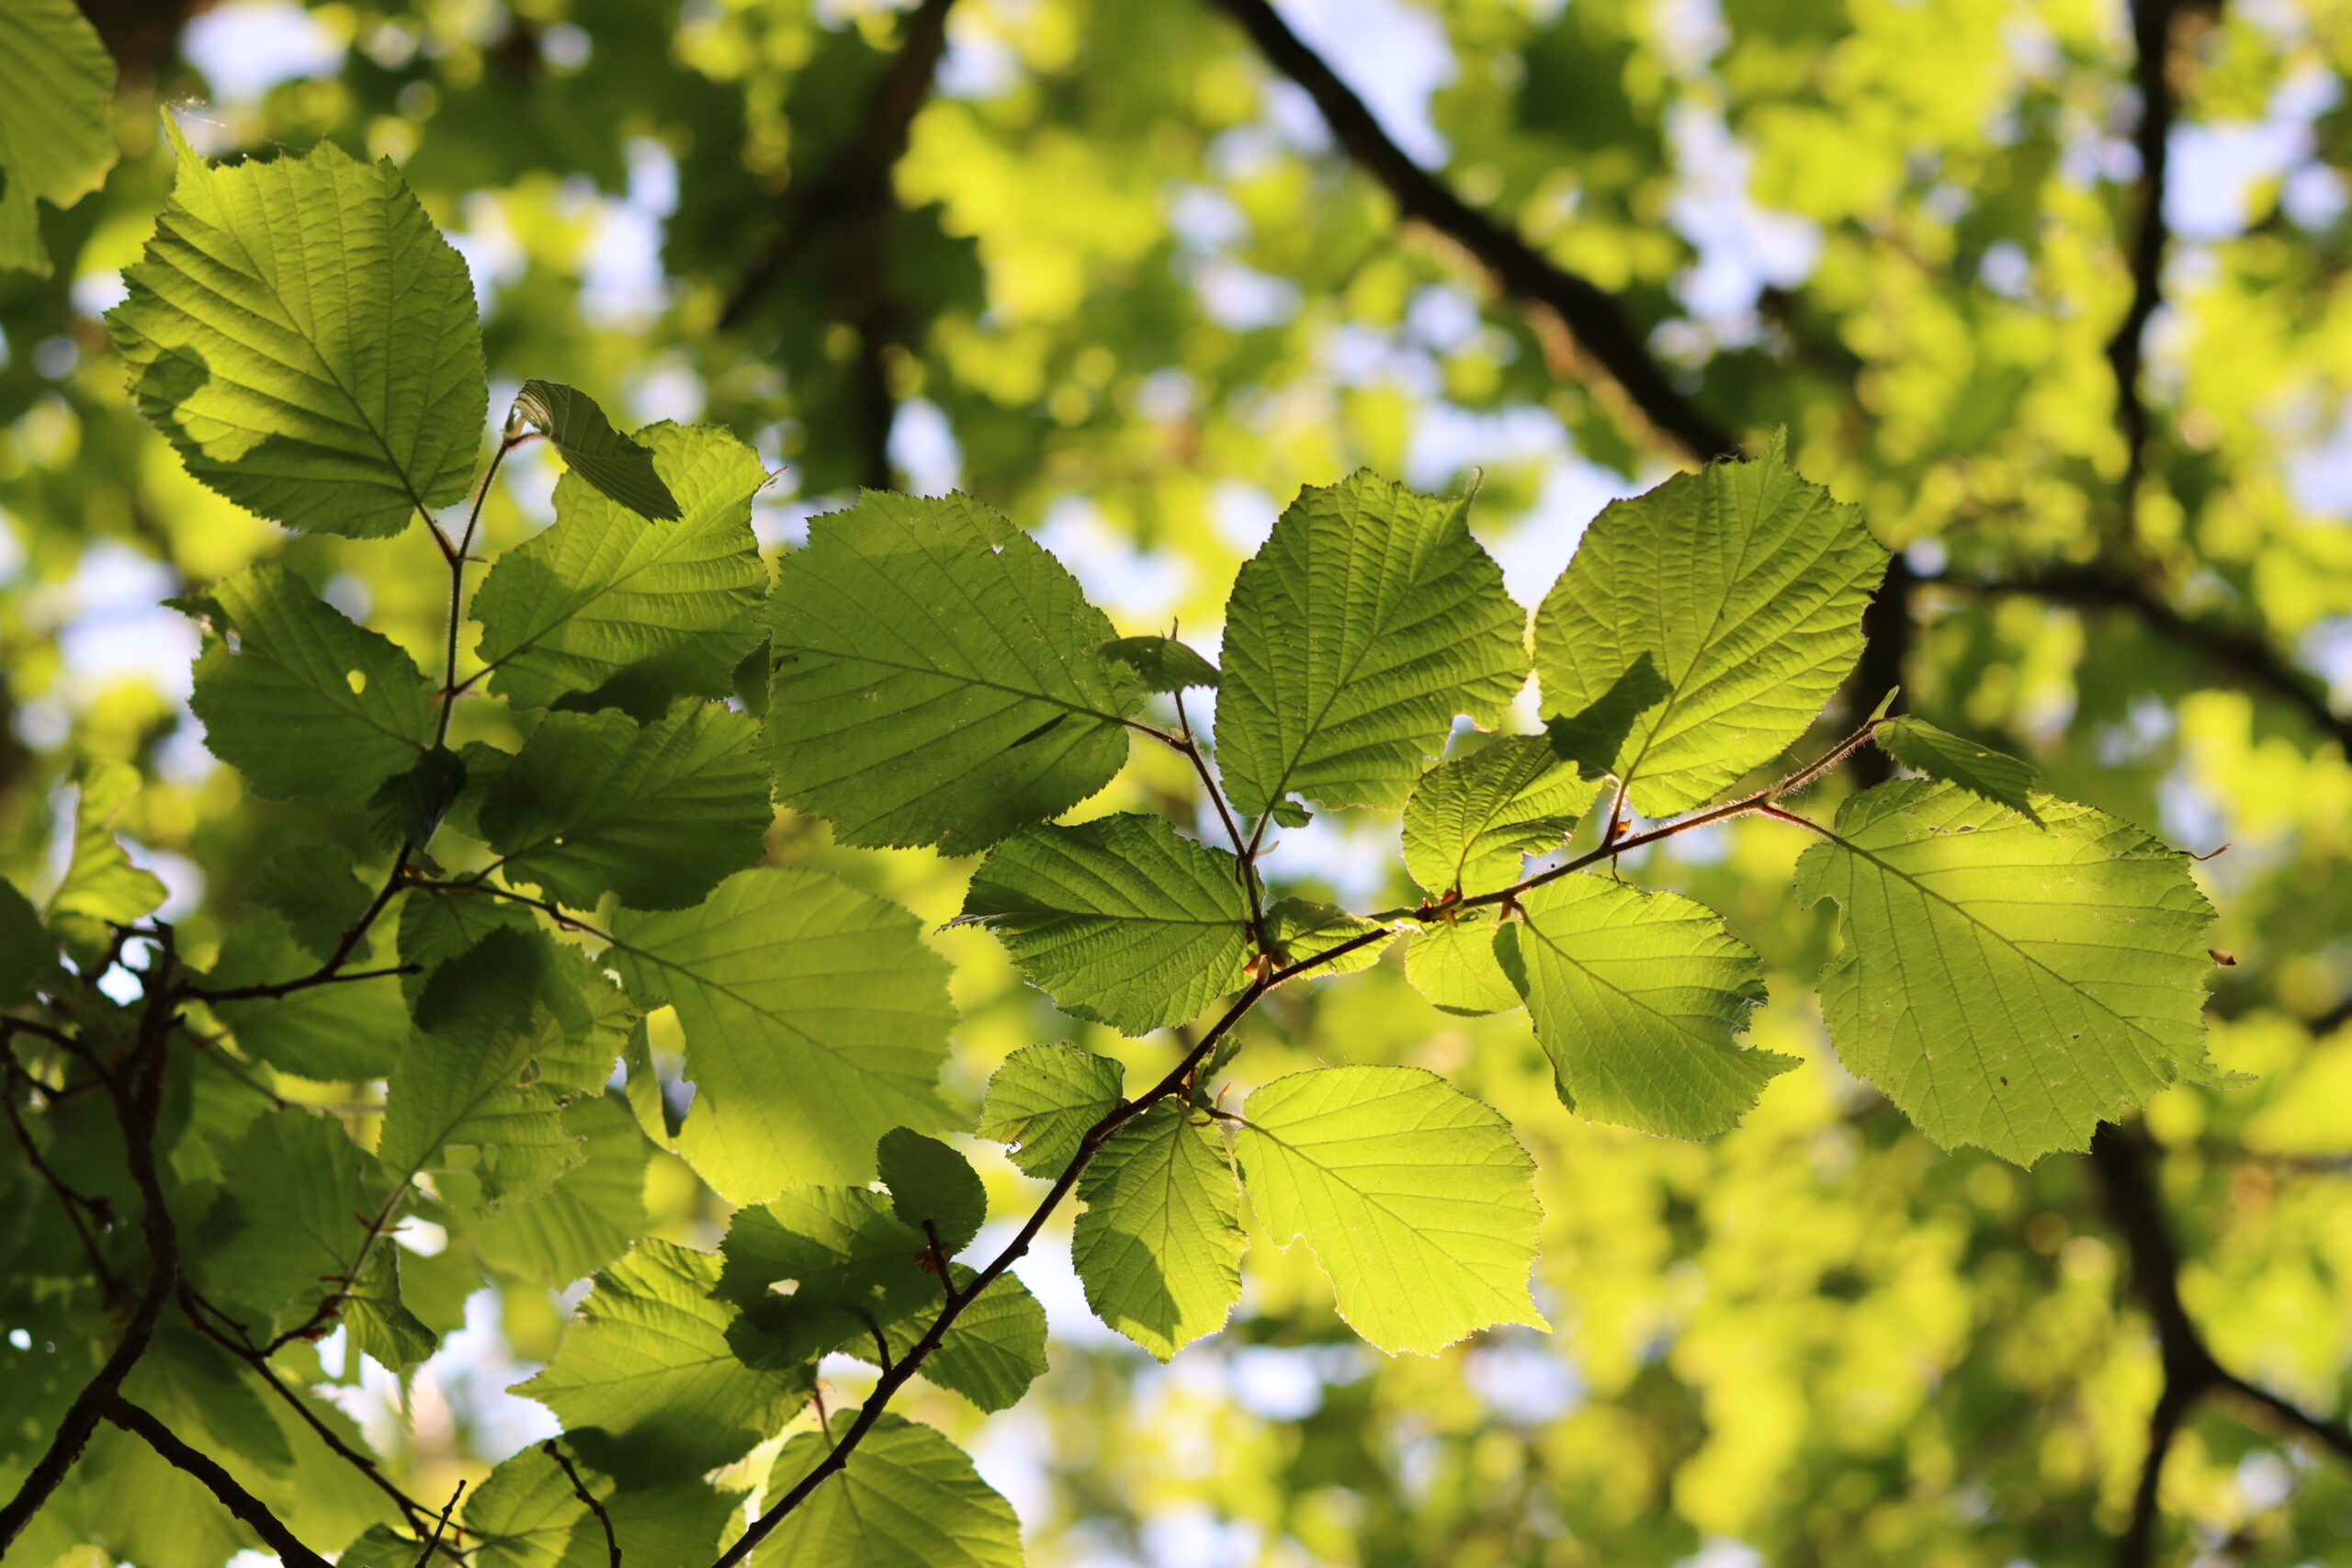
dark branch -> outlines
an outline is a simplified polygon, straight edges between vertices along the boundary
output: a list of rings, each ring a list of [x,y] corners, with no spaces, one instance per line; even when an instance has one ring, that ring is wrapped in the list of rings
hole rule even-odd
[[[606,1542],[610,1568],[622,1568],[622,1555],[610,1517],[601,1502],[593,1494],[555,1439],[549,1438],[542,1442],[542,1450],[562,1469],[577,1497],[589,1508],[599,1523]]]
[[[55,1171],[38,1146],[17,1107],[13,1090],[16,1079],[30,1082],[12,1058],[0,1063],[7,1068],[7,1084],[0,1089],[0,1103],[5,1103],[7,1119],[28,1162],[58,1198],[85,1253],[106,1304],[111,1308],[125,1293],[107,1265],[100,1248],[85,1218],[85,1211],[102,1224],[111,1223],[105,1203],[78,1192]]]
[[[741,281],[720,314],[721,327],[738,327],[762,296],[780,279],[808,233],[846,219],[864,219],[896,206],[890,175],[906,150],[913,120],[928,96],[937,65],[944,52],[947,15],[955,0],[925,0],[907,19],[900,49],[876,87],[865,133],[847,147],[830,168],[808,180],[788,186],[779,204],[775,233]]]
[[[2135,137],[2140,164],[2136,225],[2130,256],[2133,292],[2126,315],[2106,349],[2116,384],[2118,423],[2127,449],[2127,468],[2121,493],[2122,545],[2128,551],[2136,545],[2137,495],[2145,469],[2150,422],[2143,388],[2143,344],[2147,325],[2162,302],[2162,273],[2170,235],[2164,212],[2168,168],[2168,142],[2177,107],[2168,73],[2171,34],[2177,0],[2133,0],[2131,6],[2135,49],[2134,74],[2142,105]]]
[[[1414,162],[1392,141],[1357,95],[1295,34],[1268,0],[1216,0],[1274,66],[1309,93],[1340,144],[1357,164],[1386,188],[1403,214],[1453,240],[1487,269],[1505,294],[1554,314],[1584,353],[1604,368],[1651,425],[1696,459],[1738,455],[1735,436],[1677,389],[1614,296],[1545,258],[1515,231],[1462,200],[1449,186]]]
[[[153,1415],[117,1395],[108,1395],[104,1411],[105,1420],[145,1440],[159,1455],[205,1485],[231,1514],[249,1526],[288,1568],[330,1568],[327,1560],[303,1544],[285,1524],[209,1458],[183,1442]]]
[[[416,1562],[416,1568],[427,1568],[435,1551],[439,1549],[441,1537],[447,1525],[449,1517],[464,1493],[467,1483],[460,1479],[449,1501],[443,1509]]]

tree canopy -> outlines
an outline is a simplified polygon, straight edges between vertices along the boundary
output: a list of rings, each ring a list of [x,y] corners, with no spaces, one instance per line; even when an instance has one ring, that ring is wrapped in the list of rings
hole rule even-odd
[[[0,1510],[10,1563],[612,1564],[2107,1562],[2333,1561],[2352,1513],[2352,27],[2335,0],[513,0],[513,4],[0,0]]]

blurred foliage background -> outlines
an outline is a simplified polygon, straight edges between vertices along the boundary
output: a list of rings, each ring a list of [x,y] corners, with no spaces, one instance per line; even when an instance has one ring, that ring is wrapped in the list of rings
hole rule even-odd
[[[1800,469],[1857,502],[1900,558],[1855,687],[2035,760],[2051,786],[2200,851],[2234,960],[2214,996],[2215,1056],[2253,1082],[2167,1093],[2132,1127],[2029,1171],[1937,1149],[1835,1063],[1807,990],[1832,938],[1785,898],[1794,833],[1757,818],[1675,839],[1643,873],[1721,907],[1776,976],[1757,1043],[1804,1058],[1738,1133],[1701,1147],[1578,1122],[1559,1107],[1522,1016],[1458,1020],[1422,1003],[1396,965],[1278,997],[1255,1023],[1254,1078],[1330,1057],[1437,1066],[1502,1108],[1534,1149],[1548,1223],[1537,1291],[1559,1332],[1492,1335],[1434,1361],[1385,1359],[1344,1334],[1305,1258],[1258,1243],[1236,1323],[1163,1370],[1087,1317],[1060,1239],[1022,1269],[1053,1313],[1055,1370],[1023,1407],[987,1420],[935,1390],[910,1408],[963,1438],[1019,1510],[1037,1564],[2105,1562],[2132,1519],[2166,1375],[2199,1399],[2161,1471],[2154,1562],[2352,1562],[2352,1470],[2306,1430],[2200,1373],[2199,1356],[2332,1419],[2352,1386],[2352,3],[2302,0],[107,0],[87,8],[120,66],[120,161],[100,193],[41,219],[53,275],[0,274],[0,866],[37,894],[62,869],[75,771],[94,758],[132,762],[146,781],[118,826],[167,881],[185,944],[218,944],[266,849],[355,829],[245,801],[184,709],[195,630],[155,602],[271,554],[424,657],[440,638],[444,572],[419,529],[389,545],[282,536],[198,487],[130,406],[101,322],[167,188],[166,108],[214,156],[334,141],[398,164],[469,261],[488,325],[494,409],[528,376],[571,381],[635,418],[724,422],[778,469],[756,524],[776,550],[861,485],[972,491],[1038,532],[1122,626],[1213,645],[1231,575],[1296,489],[1367,465],[1431,491],[1482,485],[1474,524],[1532,605],[1602,501],[1782,425]],[[316,1372],[430,1496],[553,1427],[504,1388],[546,1357],[581,1290],[481,1275],[459,1238],[413,1226],[402,1270],[453,1340],[408,1387],[327,1342]],[[967,1017],[950,1089],[967,1102],[1008,1051],[1061,1037],[1149,1064],[1168,1052],[1056,1015],[978,931],[941,931]],[[1396,823],[1361,813],[1284,836],[1275,874],[1388,904]],[[770,854],[882,885],[935,924],[957,908],[969,862],[834,852],[819,826],[785,817]],[[679,1161],[649,1146],[644,1200],[655,1233],[708,1246],[722,1210]],[[502,547],[548,522],[551,458],[518,453],[486,514]],[[1164,756],[1090,808],[1197,808],[1181,759]],[[989,1179],[1008,1212],[1034,1190],[998,1157]]]

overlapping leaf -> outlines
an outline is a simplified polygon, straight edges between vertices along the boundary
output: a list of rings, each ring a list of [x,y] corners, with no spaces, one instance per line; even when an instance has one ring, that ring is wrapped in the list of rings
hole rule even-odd
[[[469,1235],[477,1258],[502,1274],[560,1288],[614,1260],[648,1228],[643,1189],[651,1150],[626,1103],[609,1092],[580,1099],[561,1111],[561,1133],[577,1143],[581,1163],[559,1175],[548,1191],[526,1200],[511,1201],[472,1224]],[[454,1178],[439,1182],[447,1201],[462,1201]]]
[[[1498,923],[1490,911],[1472,911],[1453,921],[1437,920],[1410,936],[1404,959],[1408,981],[1435,1006],[1451,1012],[1471,1015],[1505,1011],[1520,1006],[1521,999],[1494,953]]]
[[[621,712],[555,713],[546,716],[486,794],[478,821],[508,879],[538,886],[558,903],[589,908],[608,891],[638,909],[681,908],[699,902],[722,877],[759,861],[773,818],[766,771],[751,750],[758,728],[752,719],[719,705],[688,701],[643,727]]]
[[[356,1258],[366,1232],[362,1215],[374,1213],[381,1201],[368,1182],[374,1163],[331,1118],[283,1113],[262,1117],[223,1159],[232,1229],[203,1255],[208,1296],[243,1305],[276,1329],[307,1318],[331,1287],[325,1281],[344,1272]]]
[[[646,1239],[600,1274],[547,1368],[513,1390],[547,1404],[560,1418],[572,1443],[598,1468],[648,1481],[689,1478],[735,1460],[778,1429],[811,1392],[812,1368],[793,1362],[747,1364],[729,1342],[737,1309],[712,1295],[721,1269],[719,1258],[657,1239]]]
[[[683,514],[680,504],[660,475],[650,448],[618,433],[594,400],[567,385],[539,378],[525,381],[514,403],[514,417],[544,433],[561,457],[569,471],[577,474],[599,493],[650,520],[675,520]]]
[[[737,1202],[761,1201],[789,1183],[862,1181],[873,1177],[876,1141],[895,1126],[939,1130],[945,1121],[934,1087],[956,1014],[946,996],[946,964],[924,945],[908,911],[816,872],[757,867],[728,878],[700,907],[684,911],[619,914],[609,960],[641,1002],[674,1004],[684,1031],[687,1070],[698,1088],[678,1149],[717,1190]]]
[[[901,1127],[883,1136],[877,1146],[877,1177],[891,1191],[893,1210],[901,1221],[930,1235],[936,1235],[942,1247],[951,1256],[969,1245],[987,1218],[987,1197],[979,1178],[961,1154],[944,1143]]]
[[[282,1071],[316,1082],[364,1082],[389,1073],[398,1059],[409,1025],[398,979],[385,976],[310,987],[286,995],[213,1004],[212,1011],[232,1030],[242,1050]],[[238,920],[229,931],[207,984],[220,989],[284,984],[317,973],[322,958],[299,942],[285,919],[270,911],[252,911]],[[381,970],[379,946],[371,942],[354,952],[355,971]]]
[[[1573,762],[1560,757],[1544,737],[1504,737],[1466,756],[1442,763],[1420,776],[1406,804],[1403,825],[1405,863],[1416,881],[1436,897],[1456,890],[1467,897],[1499,889],[1518,880],[1523,858],[1556,848],[1575,827],[1593,791]]]
[[[1078,1151],[1084,1134],[1111,1110],[1119,1098],[1125,1072],[1120,1063],[1066,1043],[1026,1046],[1012,1054],[989,1080],[978,1134],[1014,1145],[1008,1156],[1019,1168],[1031,1176],[1049,1179],[1059,1176]]]
[[[395,534],[417,513],[464,499],[477,467],[486,401],[483,356],[471,284],[464,262],[435,229],[390,162],[358,164],[328,141],[309,153],[211,168],[167,125],[177,156],[176,186],[141,260],[123,274],[129,297],[107,315],[142,413],[175,444],[194,477],[256,514],[304,530],[368,538]]]
[[[776,1529],[762,1550],[764,1568],[1020,1568],[1023,1561],[1017,1521],[1009,1505],[979,1478],[969,1459],[936,1430],[888,1413],[880,1416],[839,1475],[818,1487]],[[810,1430],[795,1437],[777,1458],[769,1484],[769,1507],[820,1463],[832,1446],[824,1433]]]
[[[1749,1011],[1766,999],[1761,966],[1752,951],[1731,936],[1715,911],[1675,894],[1645,891],[1600,874],[1580,874],[1555,880],[1522,897],[1523,920],[1505,924],[1494,940],[1499,964],[1527,1003],[1537,1035],[1552,1058],[1563,1099],[1582,1116],[1670,1136],[1702,1140],[1730,1129],[1752,1108],[1770,1078],[1798,1065],[1792,1059],[1736,1043]]]
[[[2052,1150],[2086,1148],[2094,1128],[2176,1083],[2213,1081],[2203,1043],[2202,1008],[2212,910],[2188,874],[2187,859],[2131,827],[2086,807],[2036,795],[2042,825],[1951,784],[1915,780],[1884,785],[1845,801],[1835,818],[1835,839],[1809,849],[1797,863],[1796,894],[1807,905],[1826,896],[1839,904],[1845,948],[1822,976],[1823,1005],[1840,1059],[1946,1147],[1971,1143],[2024,1165]]]
[[[164,903],[167,889],[154,874],[134,865],[115,833],[141,787],[139,772],[123,762],[95,761],[85,765],[81,774],[74,814],[73,847],[65,874],[48,899],[48,915],[91,922],[99,927],[132,924]]]
[[[236,637],[234,652],[225,639],[212,641],[198,662],[190,705],[205,727],[205,742],[216,756],[240,770],[256,794],[275,799],[301,796],[341,810],[363,808],[385,781],[414,765],[434,736],[434,689],[408,654],[379,634],[356,626],[286,569],[264,562],[219,583],[202,606],[226,623],[214,628]]]
[[[1987,802],[2017,811],[2036,823],[2041,819],[2032,799],[2037,776],[2034,769],[2021,761],[1962,739],[1917,718],[1905,716],[1882,721],[1872,731],[1872,739],[1897,762],[1934,779],[1952,784]]]
[[[1066,1011],[1137,1035],[1192,1018],[1211,999],[1242,985],[1249,951],[1248,906],[1235,857],[1184,837],[1158,815],[1122,814],[1071,827],[1038,825],[998,845],[974,876],[959,920],[985,923],[1003,940],[1017,966]]]
[[[1085,1206],[1075,1223],[1071,1254],[1090,1305],[1102,1320],[1165,1361],[1186,1344],[1221,1327],[1240,1295],[1239,1259],[1248,1244],[1238,1223],[1238,1188],[1222,1135],[1193,1122],[1185,1109],[1163,1100],[1111,1136],[1081,1176],[1078,1193]]]
[[[1366,1340],[1391,1353],[1433,1354],[1480,1328],[1507,1323],[1548,1327],[1527,1292],[1542,1214],[1532,1190],[1533,1164],[1499,1114],[1427,1071],[1408,1067],[1347,1066],[1296,1073],[1265,1085],[1250,1095],[1235,1144],[1254,1207],[1272,1237],[1283,1247],[1304,1237],[1335,1290],[1340,1314]]]
[[[1700,473],[1679,476],[1643,496],[1611,503],[1593,523],[1535,618],[1535,660],[1546,715],[1573,715],[1600,701],[1646,655],[1668,694],[1634,717],[1610,769],[1630,782],[1630,801],[1644,816],[1663,817],[1706,801],[1799,738],[1840,682],[1860,650],[1860,617],[1890,558],[1864,526],[1859,511],[1796,476],[1777,446],[1753,462],[1713,464]]]
[[[116,142],[107,115],[116,80],[115,62],[72,0],[15,0],[0,12],[0,270],[22,268],[47,276],[51,265],[39,234],[36,198],[63,209],[99,186],[116,160]]]
[[[786,801],[831,822],[841,841],[860,846],[936,845],[949,854],[971,853],[1091,796],[1120,769],[1128,750],[1124,722],[1141,699],[1133,673],[1100,653],[1114,629],[1059,562],[994,511],[963,495],[922,500],[868,491],[853,509],[813,520],[807,547],[784,558],[770,615],[775,668],[766,721],[767,749]]]
[[[753,451],[724,429],[662,423],[641,429],[636,438],[651,451],[654,470],[679,504],[673,520],[650,520],[601,492],[575,470],[556,484],[556,524],[499,558],[474,596],[469,613],[482,626],[478,654],[492,670],[491,688],[521,707],[547,706],[572,694],[593,692],[657,660],[689,659],[725,632],[727,649],[714,669],[676,685],[682,694],[716,697],[729,695],[728,673],[757,637],[749,618],[768,590],[768,574],[750,526],[751,500],[768,478]]]
[[[1499,569],[1468,533],[1468,500],[1430,500],[1362,470],[1332,488],[1306,487],[1239,575],[1228,608],[1216,726],[1220,767],[1234,807],[1249,815],[1263,814],[1289,792],[1328,806],[1398,806],[1459,713],[1491,726],[1516,694],[1527,671],[1521,610],[1509,599]]]

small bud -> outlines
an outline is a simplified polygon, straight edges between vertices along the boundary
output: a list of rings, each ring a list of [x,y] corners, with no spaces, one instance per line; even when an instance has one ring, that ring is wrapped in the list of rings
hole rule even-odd
[[[2234,967],[2238,962],[2234,954],[2231,950],[2218,948],[2209,949],[2209,955],[2217,965],[2227,967]]]

